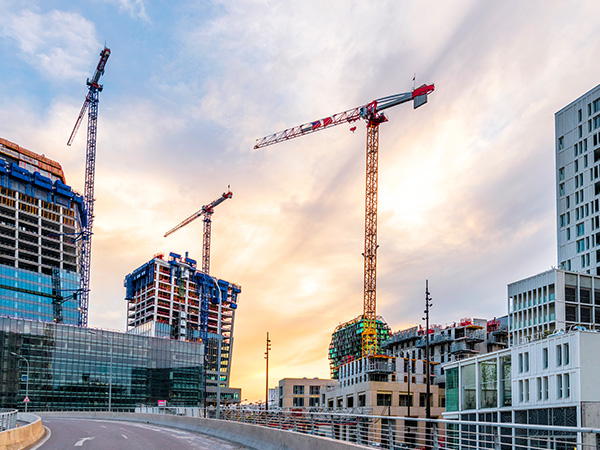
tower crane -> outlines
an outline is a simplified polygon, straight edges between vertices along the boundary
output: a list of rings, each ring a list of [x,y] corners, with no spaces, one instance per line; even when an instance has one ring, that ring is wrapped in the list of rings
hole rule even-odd
[[[204,216],[202,263],[202,272],[209,276],[210,264],[211,230],[212,216],[215,207],[222,203],[233,196],[232,192],[229,190],[215,200],[204,206],[198,211],[164,234],[164,238],[168,236],[192,222],[200,216]]]
[[[79,308],[80,314],[78,325],[83,327],[87,326],[90,285],[91,253],[91,242],[94,214],[94,188],[96,153],[97,124],[99,95],[103,88],[99,83],[100,78],[104,73],[106,64],[111,52],[106,46],[100,53],[100,59],[91,79],[87,79],[88,92],[72,132],[66,145],[71,145],[80,126],[87,109],[88,112],[88,121],[85,178],[84,194],[83,198],[84,214],[82,220],[80,270],[81,280],[81,295],[79,301]]]
[[[387,121],[383,111],[392,107],[412,100],[415,109],[421,106],[427,102],[427,96],[434,91],[434,84],[420,86],[412,91],[381,98],[364,105],[318,120],[287,129],[280,132],[257,139],[254,149],[258,149],[339,125],[353,122],[363,119],[366,123],[367,129],[366,152],[366,186],[365,205],[364,256],[363,329],[361,336],[361,352],[363,357],[373,357],[377,355],[378,348],[376,322],[376,273],[377,251],[377,213],[378,177],[379,125]]]

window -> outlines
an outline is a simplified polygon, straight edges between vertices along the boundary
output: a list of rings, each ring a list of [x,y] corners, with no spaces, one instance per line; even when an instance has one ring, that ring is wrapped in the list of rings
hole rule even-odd
[[[564,137],[559,137],[558,142],[558,148],[559,150],[564,149]]]
[[[577,252],[579,253],[585,251],[585,243],[584,239],[582,239],[577,241]]]
[[[421,407],[425,407],[426,405],[426,393],[421,392],[419,395],[419,406]],[[429,394],[429,405],[432,406],[433,406],[432,398],[432,394]]]
[[[481,408],[493,408],[497,407],[497,379],[498,377],[496,360],[492,361],[483,361],[480,365],[480,381],[481,385],[480,388],[481,396],[480,400],[481,404]]]
[[[578,172],[579,167],[578,160],[575,160],[574,163],[574,171],[577,172]],[[577,148],[576,146],[575,148]]]
[[[366,394],[363,393],[358,395],[358,406],[361,407],[365,407],[366,405]]]
[[[294,397],[293,400],[293,406],[296,407],[304,407],[304,398],[302,397]]]
[[[570,344],[567,343],[563,344],[563,361],[564,365],[568,365],[569,363],[569,345]]]
[[[570,376],[569,374],[565,374],[563,375],[564,387],[564,396],[565,398],[569,398],[570,396]]]
[[[578,111],[578,121],[581,122],[582,120],[582,111],[580,108]]]
[[[390,406],[391,404],[391,393],[379,393],[378,391],[377,396],[377,406]]]
[[[548,367],[548,348],[546,347],[542,349],[542,367],[543,369],[547,369]]]
[[[403,406],[405,407],[409,406],[413,406],[413,395],[411,392],[410,396],[408,393],[400,393],[399,396],[399,406]]]
[[[518,384],[519,398],[519,402],[522,403],[524,398],[523,384],[523,380],[519,380]]]
[[[577,224],[577,236],[581,236],[581,235],[585,234],[585,227],[583,222],[579,224]]]
[[[565,194],[565,184],[563,183],[562,182],[559,186],[559,195],[562,196]]]
[[[564,167],[559,169],[559,180],[564,180],[565,176],[565,171]]]
[[[354,397],[350,395],[346,399],[346,407],[350,408],[354,407]]]
[[[557,375],[556,378],[557,396],[558,399],[562,398],[563,394],[562,376],[561,375]]]
[[[567,228],[566,231],[566,236],[567,240],[570,240],[571,237],[570,232],[570,228]]]
[[[528,402],[529,400],[529,380],[524,380],[523,393],[523,400],[524,402]]]
[[[293,388],[293,394],[296,395],[304,395],[304,386],[302,385],[294,385]]]
[[[536,380],[537,387],[537,391],[538,395],[537,396],[537,400],[540,401],[543,399],[543,391],[542,378],[538,377]]]
[[[312,385],[314,386],[310,386],[309,391],[311,396],[312,395],[319,395],[320,387],[321,386],[316,386]]]
[[[557,367],[562,365],[562,354],[561,347],[562,346],[558,345],[556,347],[556,365]]]
[[[542,381],[543,385],[542,390],[543,388],[543,400],[548,400],[548,377],[543,377]]]
[[[465,364],[461,369],[462,373],[462,394],[463,410],[476,409],[476,368],[474,363],[469,364]]]
[[[311,397],[313,398],[309,398],[309,406],[312,407],[318,407],[319,405],[319,398],[317,397]]]
[[[523,371],[523,355],[524,354],[520,353],[518,355],[518,367],[519,373],[522,373]]]

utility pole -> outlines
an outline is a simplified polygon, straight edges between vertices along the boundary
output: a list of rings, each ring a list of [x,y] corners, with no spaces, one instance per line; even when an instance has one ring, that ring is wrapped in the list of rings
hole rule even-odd
[[[426,332],[426,356],[425,360],[426,364],[426,419],[431,419],[431,404],[430,381],[430,357],[429,322],[429,309],[432,305],[431,300],[430,293],[428,289],[428,280],[426,280],[426,291],[425,304],[426,302],[425,310]],[[426,448],[429,449],[431,448],[430,442],[431,426],[431,422],[426,422],[427,432],[427,443]]]
[[[265,402],[265,411],[268,411],[269,393],[269,377],[268,373],[269,367],[269,354],[271,347],[271,341],[269,338],[269,332],[267,332],[266,343],[265,359],[266,361],[266,378],[265,397],[266,401]]]
[[[430,403],[430,353],[429,330],[429,309],[432,305],[431,300],[430,293],[428,290],[428,280],[426,280],[426,304],[424,314],[425,312],[425,317],[422,319],[426,321],[426,359],[425,357],[426,366],[426,418],[431,418]]]

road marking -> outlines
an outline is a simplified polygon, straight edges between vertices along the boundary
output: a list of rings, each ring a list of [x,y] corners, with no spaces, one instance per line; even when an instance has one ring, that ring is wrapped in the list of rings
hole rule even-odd
[[[128,437],[126,435],[122,434],[122,436],[124,439],[128,439]]]
[[[76,447],[80,447],[83,446],[84,442],[88,440],[92,440],[96,438],[94,437],[85,437],[76,442],[74,446]]]

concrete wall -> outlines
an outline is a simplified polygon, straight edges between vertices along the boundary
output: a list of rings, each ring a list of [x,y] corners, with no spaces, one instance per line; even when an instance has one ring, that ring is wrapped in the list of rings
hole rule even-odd
[[[11,450],[23,449],[30,446],[40,440],[44,435],[45,431],[43,427],[41,417],[31,414],[18,413],[18,421],[27,422],[29,423],[10,430],[0,432],[0,449]]]
[[[251,424],[213,419],[208,419],[152,414],[93,412],[57,412],[53,413],[39,413],[42,418],[49,417],[83,418],[139,422],[165,426],[214,436],[258,450],[353,450],[364,449],[364,447],[345,442],[288,431],[273,429]]]

